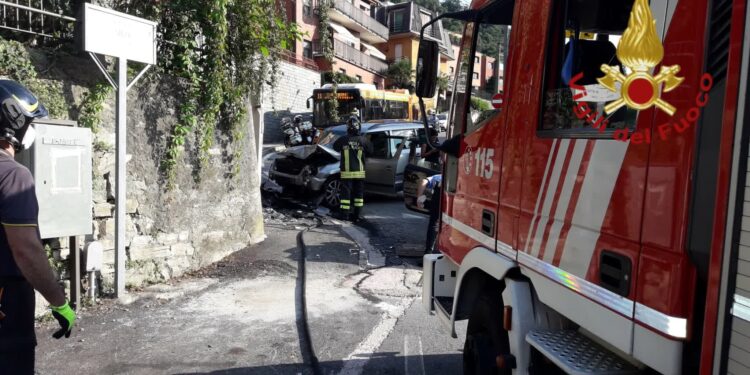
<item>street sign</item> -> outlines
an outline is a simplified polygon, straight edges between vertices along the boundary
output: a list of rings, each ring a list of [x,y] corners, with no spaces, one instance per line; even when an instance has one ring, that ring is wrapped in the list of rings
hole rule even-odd
[[[491,99],[491,103],[494,109],[499,109],[502,107],[503,101],[503,94],[501,93],[496,93]]]
[[[125,226],[126,178],[127,98],[127,92],[146,72],[156,61],[156,31],[157,23],[105,8],[86,3],[84,8],[83,27],[84,50],[88,52],[109,83],[117,90],[116,107],[115,206],[115,295],[119,298],[125,293],[126,259],[125,245],[126,239]],[[117,58],[117,82],[109,73],[97,54],[107,55]],[[128,59],[147,64],[132,80],[128,83]]]
[[[116,11],[87,3],[85,3],[83,20],[84,30],[84,50],[88,52],[111,56],[152,65],[156,64],[156,31],[157,23]]]

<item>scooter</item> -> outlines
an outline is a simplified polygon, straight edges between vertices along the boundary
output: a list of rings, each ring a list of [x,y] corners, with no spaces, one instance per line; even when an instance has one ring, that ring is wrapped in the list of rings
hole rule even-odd
[[[312,123],[308,121],[304,121],[299,127],[299,130],[302,137],[302,144],[310,145],[315,143],[319,136],[320,131],[313,127]]]
[[[284,144],[287,148],[299,145],[303,143],[303,138],[298,128],[294,122],[290,118],[286,117],[282,119],[281,126],[281,130],[285,135]]]

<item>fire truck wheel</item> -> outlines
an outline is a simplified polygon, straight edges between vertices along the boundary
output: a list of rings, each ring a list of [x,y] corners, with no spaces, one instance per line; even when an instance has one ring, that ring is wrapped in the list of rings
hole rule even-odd
[[[496,359],[500,354],[509,354],[509,341],[507,332],[502,328],[503,316],[503,303],[501,295],[502,288],[493,283],[493,287],[487,288],[485,293],[478,297],[469,319],[467,330],[467,335],[464,347],[463,360],[464,374],[494,374],[511,374],[511,369],[498,369]]]

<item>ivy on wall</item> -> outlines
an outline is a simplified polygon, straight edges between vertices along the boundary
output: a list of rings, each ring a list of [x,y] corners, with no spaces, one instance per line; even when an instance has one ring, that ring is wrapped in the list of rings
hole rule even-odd
[[[198,172],[209,163],[211,152],[218,137],[223,135],[221,147],[230,177],[239,173],[242,154],[241,141],[247,131],[247,105],[252,97],[258,103],[263,85],[274,87],[278,81],[278,64],[280,52],[303,35],[296,23],[287,21],[283,6],[275,0],[174,0],[170,1],[116,0],[109,5],[118,10],[157,21],[160,34],[158,67],[150,72],[149,76],[165,75],[178,78],[178,96],[177,121],[170,132],[161,164],[167,189],[174,186],[177,170],[182,164],[184,150],[195,151],[194,172]],[[54,82],[39,79],[25,46],[21,43],[0,38],[0,74],[19,81],[29,87],[48,108],[52,117],[67,118],[68,107],[62,94],[62,87],[56,87]],[[104,103],[113,90],[105,83],[97,83],[85,95],[80,108],[79,123],[97,132]],[[194,173],[196,180],[200,180],[200,173]],[[72,4],[77,1],[62,1]]]
[[[238,174],[242,149],[239,144],[244,134],[243,126],[247,119],[246,105],[251,96],[258,97],[264,83],[273,87],[277,84],[278,53],[303,36],[297,24],[287,22],[284,9],[274,0],[177,0],[158,4],[150,4],[151,9],[143,12],[157,15],[160,19],[160,27],[166,41],[160,44],[160,71],[181,77],[184,97],[179,109],[178,123],[173,129],[162,164],[167,178],[167,187],[173,186],[177,166],[189,137],[194,136],[198,151],[199,168],[206,166],[218,132],[222,130],[233,143],[229,159],[231,163],[229,172],[231,176]]]
[[[80,108],[78,120],[79,125],[91,129],[93,133],[97,133],[101,122],[101,116],[104,106],[104,102],[114,90],[112,86],[107,82],[101,82],[94,85],[84,96]]]
[[[333,6],[333,0],[319,0],[319,28],[320,42],[323,56],[328,63],[332,73],[335,62],[334,57],[333,38],[329,27],[330,23],[330,18],[329,13]],[[333,94],[328,101],[328,117],[335,122],[339,120],[337,93],[338,83],[338,74],[331,73],[330,79],[333,89]]]
[[[0,75],[17,81],[29,88],[47,108],[51,117],[62,118],[68,118],[67,114],[68,108],[63,95],[61,84],[55,82],[42,80],[38,78],[38,73],[25,46],[21,43],[16,41],[4,39],[0,36]]]

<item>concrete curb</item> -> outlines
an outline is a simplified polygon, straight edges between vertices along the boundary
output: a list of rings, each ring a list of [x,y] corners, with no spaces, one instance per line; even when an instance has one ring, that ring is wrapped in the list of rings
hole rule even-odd
[[[330,219],[331,222],[339,226],[339,227],[350,240],[355,243],[360,250],[359,255],[359,263],[361,268],[366,269],[376,268],[385,266],[386,258],[376,249],[370,245],[368,234],[364,229],[355,226],[348,223],[342,222],[334,219]]]

